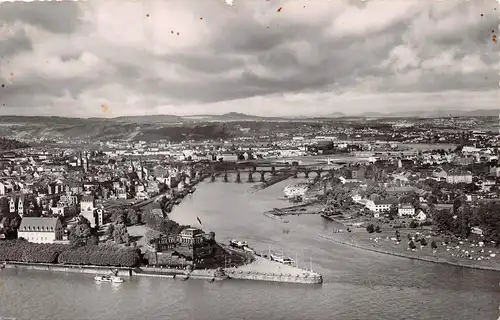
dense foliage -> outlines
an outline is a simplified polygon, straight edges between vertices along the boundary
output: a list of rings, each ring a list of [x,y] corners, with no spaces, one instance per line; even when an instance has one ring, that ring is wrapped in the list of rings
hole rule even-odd
[[[190,227],[189,225],[180,225],[176,222],[172,220],[161,217],[150,212],[146,212],[143,216],[143,220],[148,228],[159,232],[166,235],[172,234],[173,235],[179,234],[183,230]]]
[[[86,246],[71,250],[62,251],[58,258],[58,262],[64,264],[88,265],[111,266],[116,266],[131,267],[136,266],[140,263],[141,257],[140,250],[135,248],[118,248],[110,246]]]
[[[0,241],[0,260],[34,263],[53,263],[85,265],[135,267],[141,262],[141,254],[139,249],[131,248],[120,248],[102,245],[86,246],[76,248],[70,245],[54,244],[36,244],[21,240]]]
[[[31,146],[25,143],[16,140],[3,137],[0,137],[0,150],[12,150],[14,149],[27,148]]]
[[[90,227],[90,223],[84,216],[79,216],[79,219],[77,223],[70,228],[68,239],[73,246],[83,246],[89,244],[92,237],[91,229]]]

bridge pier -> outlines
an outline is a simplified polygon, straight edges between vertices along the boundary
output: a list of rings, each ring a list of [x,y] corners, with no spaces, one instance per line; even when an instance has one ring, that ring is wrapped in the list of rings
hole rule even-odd
[[[297,170],[293,170],[293,178],[298,178],[298,171]]]
[[[276,174],[275,166],[272,166],[271,169],[271,173],[274,177]]]
[[[240,173],[241,172],[237,171],[236,180],[237,183],[240,183],[241,181]]]
[[[212,173],[211,178],[211,182],[215,182],[216,176],[215,178],[215,174]]]
[[[224,182],[228,182],[228,176],[227,171],[225,171],[224,176]]]
[[[305,172],[305,176],[308,180],[309,179],[309,175],[310,171],[306,170]]]
[[[263,170],[261,173],[260,180],[260,182],[265,182],[265,174]]]
[[[253,173],[251,172],[249,172],[248,177],[248,182],[252,183],[253,181],[254,183],[253,177]]]

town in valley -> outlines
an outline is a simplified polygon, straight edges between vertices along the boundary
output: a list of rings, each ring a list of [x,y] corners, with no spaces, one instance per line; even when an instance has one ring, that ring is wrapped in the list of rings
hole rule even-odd
[[[253,118],[242,114],[231,114],[212,119],[179,119],[171,123],[156,123],[143,119],[133,137],[126,131],[135,119],[85,119],[45,118],[46,123],[55,122],[49,136],[30,134],[38,126],[36,118],[12,117],[2,120],[4,136],[0,141],[0,261],[10,262],[127,267],[143,266],[144,273],[159,274],[158,268],[185,270],[215,270],[219,272],[252,264],[257,259],[274,261],[293,268],[294,259],[276,254],[256,253],[243,238],[225,243],[216,241],[216,230],[205,230],[199,218],[190,225],[182,225],[170,219],[171,212],[187,197],[196,196],[197,183],[213,183],[213,189],[220,183],[247,183],[261,192],[276,183],[286,180],[289,184],[283,191],[283,197],[291,201],[287,208],[270,208],[265,214],[284,223],[284,233],[289,215],[316,215],[318,219],[333,221],[339,225],[321,237],[328,240],[380,252],[431,261],[497,270],[500,239],[499,136],[495,128],[499,117],[467,115],[429,118],[377,117],[302,119]],[[78,126],[98,126],[91,137],[86,134],[65,136],[64,131],[76,130],[71,121],[78,121]],[[111,124],[116,132],[97,130]]]

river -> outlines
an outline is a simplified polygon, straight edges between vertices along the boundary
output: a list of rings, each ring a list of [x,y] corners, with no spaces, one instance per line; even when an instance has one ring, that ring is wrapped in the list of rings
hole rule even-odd
[[[200,218],[206,231],[214,231],[218,240],[225,242],[232,238],[247,240],[257,251],[267,251],[270,245],[275,250],[283,250],[288,256],[298,256],[299,267],[311,268],[323,274],[323,285],[303,285],[234,281],[215,283],[193,280],[183,282],[167,279],[133,278],[122,284],[94,283],[91,275],[67,274],[7,269],[0,271],[0,318],[13,317],[17,319],[134,319],[215,319],[285,319],[289,320],[318,319],[481,319],[497,319],[500,300],[499,273],[435,264],[379,254],[332,243],[318,238],[317,234],[331,232],[333,225],[317,216],[290,217],[288,225],[266,217],[262,213],[270,208],[290,205],[278,199],[289,180],[277,184],[265,190],[255,191],[247,184],[205,182],[198,185],[196,193],[188,197],[171,213],[171,218],[181,223],[199,226],[196,217]]]

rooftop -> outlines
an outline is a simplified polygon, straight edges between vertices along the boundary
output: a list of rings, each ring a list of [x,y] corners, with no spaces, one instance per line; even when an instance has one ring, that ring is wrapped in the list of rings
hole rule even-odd
[[[19,229],[19,231],[52,231],[56,229],[57,223],[59,219],[58,218],[44,217],[24,217],[21,222]]]

